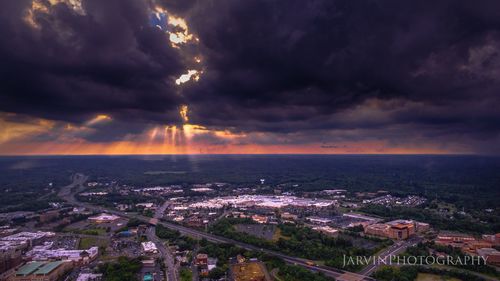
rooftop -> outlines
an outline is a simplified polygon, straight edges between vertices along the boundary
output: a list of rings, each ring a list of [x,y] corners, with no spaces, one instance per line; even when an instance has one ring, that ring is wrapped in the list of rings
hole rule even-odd
[[[35,272],[33,273],[36,275],[45,275],[51,273],[51,272],[65,262],[63,261],[55,261],[53,262],[49,262],[45,264],[41,267]]]
[[[334,200],[314,199],[291,196],[287,196],[283,195],[279,196],[261,195],[241,195],[237,196],[219,197],[192,204],[189,206],[195,208],[221,208],[226,205],[239,206],[254,206],[272,208],[280,208],[288,206],[301,207],[329,207],[337,202]]]
[[[90,220],[105,221],[113,221],[118,219],[121,217],[112,214],[102,213],[102,214],[95,216],[87,218]]]
[[[0,240],[7,241],[28,241],[38,239],[45,237],[51,237],[56,235],[52,232],[48,232],[38,231],[36,232],[22,232],[11,235],[1,238],[0,239]]]
[[[31,274],[32,273],[44,264],[44,262],[31,262],[24,265],[20,268],[17,270],[16,275],[19,276],[26,276]]]

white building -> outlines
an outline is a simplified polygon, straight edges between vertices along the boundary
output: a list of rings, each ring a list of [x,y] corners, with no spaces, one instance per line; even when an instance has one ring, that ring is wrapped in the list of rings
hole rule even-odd
[[[142,248],[145,253],[158,253],[158,250],[154,242],[148,241],[146,242],[142,242],[141,244]]]
[[[86,264],[95,259],[98,255],[98,247],[92,247],[88,249],[84,250],[70,250],[62,248],[56,249],[51,249],[52,245],[52,242],[48,242],[40,246],[36,246],[31,250],[26,253],[26,257],[28,257],[32,260],[37,261],[62,260],[68,260],[73,262]]]
[[[200,187],[198,188],[191,188],[192,191],[197,192],[202,192],[200,193],[206,192],[210,192],[215,191],[211,188],[205,187]]]
[[[11,235],[1,238],[0,237],[0,241],[21,242],[25,242],[27,245],[32,246],[34,242],[36,242],[44,238],[50,237],[54,237],[56,233],[52,232],[48,232],[39,231],[35,232],[22,232]]]
[[[84,273],[80,273],[76,281],[98,281],[102,280],[102,274]]]
[[[154,203],[137,203],[136,206],[137,207],[145,208],[146,209],[150,209],[154,207]]]
[[[314,224],[325,225],[332,222],[332,219],[319,217],[312,216],[314,217],[307,217],[306,220]]]
[[[107,223],[112,222],[120,218],[121,217],[111,214],[103,213],[101,214],[96,216],[90,217],[88,219],[93,222],[98,223]]]
[[[199,208],[219,208],[222,206],[245,207],[250,207],[254,206],[270,208],[282,208],[287,206],[298,207],[315,207],[319,208],[328,207],[336,204],[337,200],[312,199],[293,196],[282,195],[280,196],[258,195],[242,195],[238,196],[220,197],[189,205],[192,207]]]
[[[312,229],[319,232],[326,234],[330,236],[337,236],[339,232],[338,230],[328,226],[320,226],[316,227],[313,227]]]

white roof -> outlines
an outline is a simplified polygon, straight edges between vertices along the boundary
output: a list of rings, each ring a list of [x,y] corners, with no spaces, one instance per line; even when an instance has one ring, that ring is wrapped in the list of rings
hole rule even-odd
[[[146,242],[142,242],[141,245],[144,251],[147,252],[153,252],[157,251],[157,248],[154,242],[148,241]]]
[[[90,258],[95,258],[98,254],[98,247],[92,247],[88,249],[82,250],[70,250],[62,248],[58,249],[50,249],[53,243],[46,243],[45,245],[32,247],[34,248],[25,254],[33,260],[37,260],[62,259],[77,261],[81,259],[81,255],[84,251],[88,253]]]
[[[327,207],[335,203],[335,200],[312,199],[306,198],[301,198],[293,196],[281,195],[283,196],[255,195],[242,195],[238,196],[219,197],[189,205],[192,207],[205,208],[221,208],[221,206],[229,205],[238,206],[257,206],[273,208],[281,208],[286,206],[313,207]]]
[[[28,241],[38,239],[45,237],[51,237],[55,236],[55,232],[48,232],[39,231],[35,232],[22,232],[11,235],[1,238],[0,239],[0,240],[7,241]]]
[[[120,218],[121,217],[112,214],[102,213],[102,214],[92,217],[87,218],[90,220],[97,220],[108,221],[112,221]]]
[[[97,279],[102,277],[102,274],[84,273],[80,273],[76,281],[88,281]]]

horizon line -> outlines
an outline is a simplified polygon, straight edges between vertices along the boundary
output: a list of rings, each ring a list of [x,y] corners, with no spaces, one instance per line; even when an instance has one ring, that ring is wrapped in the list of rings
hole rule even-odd
[[[236,155],[274,156],[289,156],[294,155],[301,156],[299,155],[308,156],[489,156],[491,157],[500,156],[499,154],[489,154],[467,153],[184,153],[162,154],[61,154],[55,153],[57,154],[0,154],[0,157],[30,157],[51,156],[49,157],[58,156],[128,156],[232,156]]]

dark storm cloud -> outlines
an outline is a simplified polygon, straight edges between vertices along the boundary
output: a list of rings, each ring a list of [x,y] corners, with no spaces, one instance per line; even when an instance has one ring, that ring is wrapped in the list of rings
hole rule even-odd
[[[422,124],[471,132],[487,130],[499,131],[500,123],[491,120],[499,120],[500,62],[499,53],[500,3],[493,1],[474,3],[467,1],[438,1],[432,4],[422,2],[380,1],[199,1],[188,12],[188,22],[201,41],[206,70],[199,83],[187,86],[186,94],[191,101],[192,121],[212,126],[233,126],[242,130],[282,131],[287,132],[311,129],[353,127],[366,128],[405,124],[408,132]],[[349,120],[342,120],[342,113],[352,110],[369,99],[374,99],[382,102],[403,101],[393,109],[378,107],[379,115],[391,115],[377,122]],[[421,107],[408,107],[407,102],[422,103]]]
[[[28,114],[32,116],[65,121],[82,122],[100,113],[112,115],[113,118],[139,120],[172,122],[178,120],[177,108],[181,101],[172,80],[184,71],[181,54],[170,46],[166,34],[149,25],[150,15],[145,1],[113,0],[109,1],[91,0],[82,1],[85,13],[79,13],[63,3],[51,6],[48,12],[38,11],[33,16],[38,26],[34,28],[26,23],[27,9],[31,6],[30,1],[7,1],[1,1],[0,24],[0,111]]]
[[[94,141],[116,140],[128,133],[135,134],[159,124],[179,122],[179,104],[189,104],[189,119],[192,124],[247,133],[250,137],[241,142],[261,144],[319,142],[326,147],[335,146],[335,142],[363,140],[387,140],[392,143],[408,142],[413,140],[445,142],[449,140],[466,143],[489,138],[498,144],[500,128],[500,5],[497,1],[441,1],[429,2],[322,0],[254,0],[244,1],[222,0],[126,0],[118,1],[82,0],[85,14],[76,12],[63,3],[53,6],[48,13],[35,13],[38,29],[27,25],[23,19],[31,1],[0,1],[0,95],[0,110],[51,119],[83,123],[97,114],[110,114],[114,121],[93,128],[82,137]],[[161,5],[171,13],[186,18],[191,33],[199,38],[199,45],[190,44],[178,49],[171,47],[164,32],[150,25],[150,5]],[[188,69],[204,70],[199,81],[174,86],[173,80]],[[206,134],[199,141],[218,142],[217,136]],[[193,62],[193,56],[202,56],[201,66]],[[251,132],[267,132],[266,136],[254,136]],[[480,151],[491,149],[491,145],[481,145]]]

